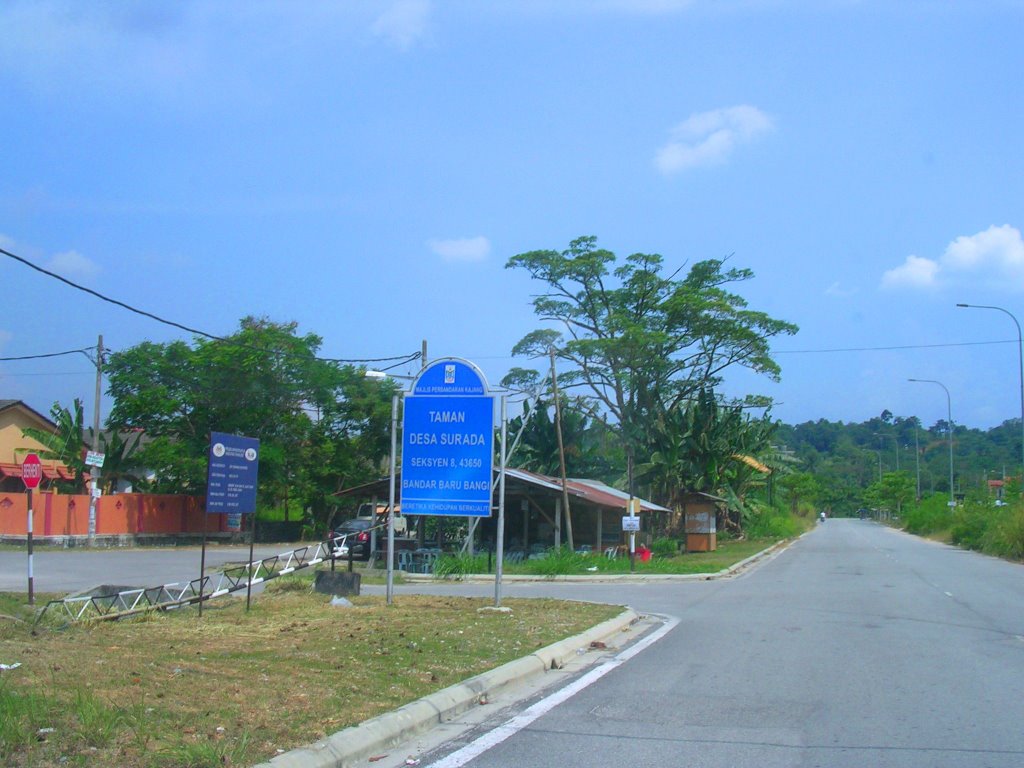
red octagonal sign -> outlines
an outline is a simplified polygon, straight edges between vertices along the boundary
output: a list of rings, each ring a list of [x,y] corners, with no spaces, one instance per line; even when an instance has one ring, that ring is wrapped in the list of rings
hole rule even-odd
[[[39,458],[35,453],[30,453],[25,458],[22,464],[22,478],[26,488],[33,489],[38,486],[42,477],[42,466]]]

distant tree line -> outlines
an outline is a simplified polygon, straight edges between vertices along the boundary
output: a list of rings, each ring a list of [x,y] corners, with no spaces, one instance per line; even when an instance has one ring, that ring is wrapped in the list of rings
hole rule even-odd
[[[780,424],[774,438],[778,446],[795,460],[799,471],[813,478],[815,488],[811,494],[820,505],[844,514],[878,501],[877,484],[890,487],[882,498],[899,499],[901,503],[916,497],[918,475],[922,497],[933,494],[949,496],[949,425],[943,418],[926,428],[916,416],[899,417],[886,412],[861,423],[830,422],[826,420],[810,421],[795,425]],[[956,497],[988,494],[988,481],[1020,477],[1020,419],[1010,419],[991,429],[983,430],[953,425],[953,492]]]

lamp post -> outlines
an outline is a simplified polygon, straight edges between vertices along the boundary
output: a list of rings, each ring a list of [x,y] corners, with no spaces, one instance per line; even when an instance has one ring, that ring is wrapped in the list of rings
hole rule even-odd
[[[976,305],[963,303],[959,303],[955,306],[962,308],[976,308],[996,310],[1009,316],[1016,325],[1018,336],[1019,370],[1020,399],[1021,413],[1021,441],[1022,468],[1021,483],[1024,484],[1024,339],[1022,336],[1021,325],[1015,316],[1007,310],[1001,307],[986,305]]]
[[[911,378],[907,381],[918,383],[933,383],[943,388],[947,398],[947,421],[948,437],[949,459],[949,486],[950,500],[948,504],[951,509],[955,507],[955,502],[953,482],[953,446],[952,442],[953,430],[953,425],[951,413],[951,399],[949,391],[945,385],[936,380],[926,380]]]
[[[885,437],[888,437],[894,440],[895,446],[895,467],[897,472],[900,471],[900,458],[899,453],[900,447],[898,435],[892,435],[884,433],[872,433],[879,438],[880,452],[882,449],[882,442]]]

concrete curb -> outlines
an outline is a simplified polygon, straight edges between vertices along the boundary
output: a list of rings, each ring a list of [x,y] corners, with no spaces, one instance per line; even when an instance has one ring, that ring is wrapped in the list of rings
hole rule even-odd
[[[588,575],[584,574],[545,576],[503,574],[502,583],[552,582],[557,583],[598,583],[619,582],[632,583],[706,581],[732,576],[762,559],[771,555],[795,541],[787,539],[777,542],[771,546],[725,569],[715,572],[691,574],[602,574]],[[495,583],[495,574],[471,574],[439,578],[429,574],[407,574],[402,575],[406,583],[413,584],[454,582],[475,583]]]
[[[445,721],[476,705],[482,696],[494,694],[509,685],[560,667],[581,648],[625,630],[640,618],[635,611],[628,609],[618,616],[602,623],[579,635],[560,641],[521,658],[410,703],[399,708],[338,732],[316,743],[281,754],[253,768],[349,768]]]

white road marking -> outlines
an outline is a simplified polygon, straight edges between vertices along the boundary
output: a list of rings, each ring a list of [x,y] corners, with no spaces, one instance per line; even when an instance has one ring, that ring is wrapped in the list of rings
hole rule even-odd
[[[950,592],[946,591],[945,594],[948,597],[953,598],[953,594]]]
[[[508,739],[557,706],[564,702],[658,641],[678,625],[679,619],[667,616],[665,624],[650,635],[644,638],[568,685],[531,706],[515,717],[437,762],[431,764],[430,768],[460,768],[480,755]]]

